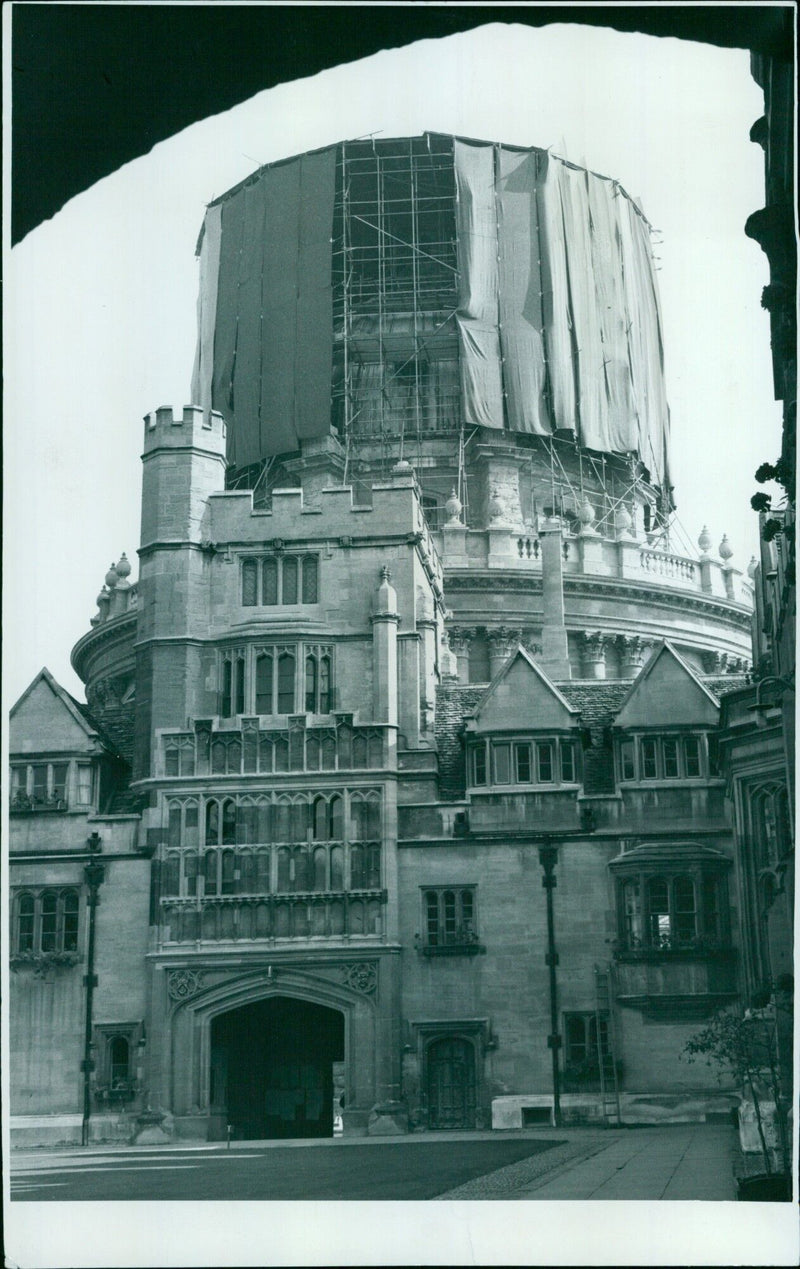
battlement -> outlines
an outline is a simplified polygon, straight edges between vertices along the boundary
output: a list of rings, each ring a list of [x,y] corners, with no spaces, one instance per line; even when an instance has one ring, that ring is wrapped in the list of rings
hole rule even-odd
[[[226,450],[226,423],[218,411],[205,411],[197,405],[185,405],[180,415],[169,406],[162,406],[144,416],[144,457],[156,450],[167,448],[196,448],[217,454],[224,459]]]

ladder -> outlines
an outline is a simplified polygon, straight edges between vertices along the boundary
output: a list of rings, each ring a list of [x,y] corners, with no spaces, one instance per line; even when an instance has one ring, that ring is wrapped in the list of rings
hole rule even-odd
[[[614,1016],[611,995],[610,969],[595,965],[595,1025],[598,1063],[600,1078],[601,1116],[606,1126],[621,1125]],[[603,1033],[605,1029],[605,1044]]]

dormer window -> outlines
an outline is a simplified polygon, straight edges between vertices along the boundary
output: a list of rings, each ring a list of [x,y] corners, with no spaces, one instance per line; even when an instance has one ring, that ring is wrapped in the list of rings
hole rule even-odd
[[[548,786],[578,783],[578,763],[575,743],[570,737],[546,737],[533,739],[496,738],[476,741],[469,746],[469,767],[470,785],[484,787],[490,784],[500,786]]]

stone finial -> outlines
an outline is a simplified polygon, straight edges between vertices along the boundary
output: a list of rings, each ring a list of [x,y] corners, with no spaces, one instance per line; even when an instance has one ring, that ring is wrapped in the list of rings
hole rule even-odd
[[[615,510],[614,521],[615,534],[618,539],[623,538],[627,540],[631,535],[633,524],[633,519],[630,512],[624,503],[620,503]]]
[[[747,568],[747,574],[750,579],[754,579],[756,571],[758,567],[758,562],[755,556],[751,556],[751,558]]]
[[[381,566],[380,572],[380,576],[381,582],[391,582],[391,573],[390,569],[388,565],[385,564]]]
[[[463,505],[457,494],[456,489],[453,488],[450,496],[445,503],[445,509],[448,517],[447,524],[460,524]]]
[[[116,587],[118,576],[114,562],[112,561],[108,571],[105,576],[105,584],[111,591]]]
[[[117,577],[127,584],[127,580],[131,572],[131,565],[124,551],[115,567]]]
[[[579,510],[579,518],[581,526],[581,532],[587,534],[596,532],[593,527],[596,517],[595,509],[587,498],[585,498]]]
[[[700,534],[697,540],[697,542],[703,557],[707,556],[713,542],[713,540],[707,526],[704,525]]]
[[[380,570],[380,582],[374,594],[373,612],[375,616],[391,616],[397,618],[397,596],[394,588],[391,584],[391,574],[388,565],[384,564]]]
[[[730,560],[734,553],[733,549],[726,534],[724,534],[719,546],[718,551],[720,557],[725,564]]]

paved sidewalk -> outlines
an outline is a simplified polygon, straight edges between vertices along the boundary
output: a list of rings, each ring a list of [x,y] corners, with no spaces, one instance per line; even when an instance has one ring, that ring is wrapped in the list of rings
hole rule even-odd
[[[439,1198],[458,1200],[501,1198],[508,1200],[661,1200],[735,1201],[736,1193],[733,1164],[737,1141],[736,1131],[728,1125],[692,1125],[605,1131],[601,1133],[569,1133],[570,1143],[544,1155],[526,1160],[448,1192]]]

